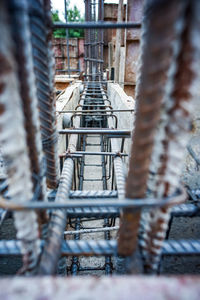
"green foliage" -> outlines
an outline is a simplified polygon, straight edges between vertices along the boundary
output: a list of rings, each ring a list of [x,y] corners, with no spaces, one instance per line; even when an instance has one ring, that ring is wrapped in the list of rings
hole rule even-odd
[[[83,22],[84,20],[85,19],[81,18],[80,12],[77,7],[76,5],[73,9],[67,9],[67,16],[68,22]],[[68,32],[68,34],[70,38],[77,37],[77,38],[84,37],[84,30],[82,29],[69,29]],[[66,30],[64,29],[58,29],[54,30],[54,37],[59,38],[67,37],[66,36]],[[53,13],[52,11],[52,18],[53,22],[61,22],[59,18],[58,11],[54,11]]]
[[[67,14],[68,22],[81,22],[85,21],[81,18],[80,12],[76,6],[74,6],[74,9],[68,9]],[[82,29],[69,29],[69,37],[84,37],[84,30]]]
[[[54,30],[53,34],[55,38],[65,38],[66,36],[66,30],[64,29],[58,29]],[[59,15],[58,16],[58,11],[54,11],[53,13],[52,11],[52,18],[53,22],[60,22]]]

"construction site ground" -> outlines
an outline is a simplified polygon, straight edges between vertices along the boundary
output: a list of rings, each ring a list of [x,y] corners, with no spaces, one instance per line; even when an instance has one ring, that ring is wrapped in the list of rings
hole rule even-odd
[[[183,256],[171,256],[163,258],[160,269],[160,274],[200,274],[200,264],[198,256],[189,257]],[[200,235],[200,217],[195,217],[191,218],[187,217],[175,217],[173,220],[169,237],[171,239],[188,239],[186,238],[198,239]],[[5,257],[0,260],[0,276],[12,275],[18,271],[22,265],[22,260],[18,257]],[[82,268],[94,268],[101,269],[105,264],[105,257],[97,257],[93,256],[89,257],[79,257],[79,266]],[[0,239],[15,239],[16,232],[14,226],[13,221],[10,214],[10,218],[6,219],[0,229]],[[85,166],[84,171],[84,178],[87,179],[102,178],[102,167],[89,167]],[[102,190],[103,186],[101,181],[84,181],[83,188],[85,190]],[[81,228],[92,228],[103,227],[105,221],[101,220],[97,220],[93,221],[81,222]],[[86,233],[81,235],[81,239],[95,239],[95,240],[104,238],[104,233]],[[105,274],[105,270],[87,270],[78,272],[79,275],[88,275],[101,276]],[[101,156],[85,156],[85,164],[101,164]],[[87,143],[94,144],[99,144],[99,137],[87,137]],[[99,146],[91,146],[86,146],[86,151],[101,151]],[[70,275],[70,270],[72,259],[73,258],[69,257],[66,260],[68,271],[68,275]],[[116,268],[117,259],[113,257],[112,262],[114,269],[112,274],[116,274],[115,268]],[[111,238],[117,238],[117,231],[111,231]],[[59,272],[61,276],[66,274],[67,270]],[[74,230],[69,224],[67,228],[69,230]],[[119,219],[117,219],[115,225],[119,225]],[[110,181],[108,181],[108,189],[110,189]],[[73,235],[66,237],[72,239]]]

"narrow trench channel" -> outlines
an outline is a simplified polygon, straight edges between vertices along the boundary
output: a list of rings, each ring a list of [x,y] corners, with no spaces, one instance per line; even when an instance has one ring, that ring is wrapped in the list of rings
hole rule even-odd
[[[79,137],[79,141],[78,150],[86,153],[75,161],[78,172],[78,181],[77,188],[78,190],[91,191],[111,190],[116,188],[114,181],[114,171],[112,167],[113,159],[109,156],[105,154],[99,155],[94,155],[100,152],[107,153],[112,151],[111,146],[110,139],[101,134],[89,135],[86,134]],[[97,82],[98,83],[88,83],[84,91],[84,100],[82,108],[81,127],[85,129],[98,128],[108,128],[109,130],[108,118],[113,119],[116,127],[117,124],[115,115],[112,118],[110,113],[104,113],[108,106],[106,94],[101,84]],[[112,274],[114,270],[113,263],[111,256],[99,257],[79,257],[73,256],[71,260],[68,263],[68,269],[67,273],[70,275],[85,275],[90,274],[99,276],[105,274]],[[78,218],[71,220],[71,226],[74,231],[99,229],[107,227],[114,227],[116,223],[116,217],[106,218],[94,218],[86,219]],[[111,236],[116,237],[117,230],[94,233],[78,233],[73,235],[74,240],[85,239],[101,239],[109,240]],[[84,110],[90,110],[93,112],[85,115]],[[93,155],[86,154],[93,152]],[[102,113],[98,112],[102,109]]]

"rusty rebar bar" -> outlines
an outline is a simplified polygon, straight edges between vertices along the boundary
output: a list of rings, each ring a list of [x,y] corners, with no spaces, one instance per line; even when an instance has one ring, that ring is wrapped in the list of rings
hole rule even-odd
[[[24,120],[22,104],[17,77],[17,72],[16,63],[14,57],[14,45],[12,40],[10,23],[8,17],[9,13],[8,13],[6,1],[0,1],[0,24],[2,36],[1,35],[0,50],[0,123],[0,143],[2,146],[2,154],[4,158],[7,175],[9,201],[22,204],[33,199],[33,188],[32,177],[28,152]],[[38,231],[37,216],[35,212],[14,212],[14,221],[17,232],[17,238],[21,240],[21,249],[23,256],[23,271],[31,272],[35,269],[40,251],[39,235]]]
[[[183,160],[188,140],[192,122],[192,115],[198,87],[197,82],[200,83],[199,76],[199,71],[194,65],[199,63],[200,47],[197,42],[200,25],[200,18],[196,12],[200,7],[199,2],[195,0],[193,1],[186,1],[184,20],[182,33],[179,46],[180,50],[176,60],[176,71],[171,79],[172,84],[164,100],[162,108],[162,114],[160,124],[156,136],[150,171],[154,172],[149,181],[149,188],[152,195],[159,198],[171,195],[179,185],[179,180],[181,172]],[[160,260],[163,245],[167,230],[170,217],[170,209],[167,207],[153,210],[145,215],[146,220],[144,224],[144,231],[142,235],[142,239],[140,243],[142,248],[145,264],[145,268],[146,272],[151,273],[157,272]]]
[[[43,149],[46,160],[46,180],[48,188],[57,188],[59,176],[58,167],[57,138],[57,134],[55,122],[56,117],[55,112],[54,82],[54,63],[52,47],[51,23],[50,8],[50,1],[48,0],[43,1],[37,0],[31,0],[29,3],[30,27],[31,33],[32,50],[37,93],[40,122]]]
[[[42,253],[38,271],[38,274],[47,275],[55,274],[58,260],[60,255],[61,249],[61,244],[63,240],[63,233],[65,229],[66,225],[66,219],[67,217],[66,210],[61,209],[53,212],[52,214],[50,222],[48,226],[48,230],[47,239],[45,243],[44,249]],[[71,188],[74,168],[74,163],[72,157],[65,160],[61,177],[60,182],[56,196],[55,202],[61,203],[65,201],[68,194]]]
[[[13,0],[9,0],[10,18],[12,26],[12,33],[15,44],[15,55],[17,63],[18,75],[20,86],[20,95],[22,100],[25,119],[25,122],[27,141],[31,163],[32,178],[34,185],[35,198],[38,200],[44,200],[46,189],[44,172],[45,170],[44,163],[40,130],[40,125],[38,107],[38,103],[35,86],[35,79],[33,66],[31,38],[30,33],[28,9],[28,4],[27,0],[19,1]]]
[[[160,118],[161,106],[167,85],[171,63],[173,59],[173,54],[174,42],[180,34],[179,24],[183,11],[181,1],[152,1],[148,2],[145,11],[143,25],[142,45],[140,61],[141,65],[140,70],[139,77],[137,81],[136,98],[136,118],[134,126],[133,141],[131,151],[130,164],[126,186],[126,197],[131,198],[143,198],[146,194],[148,176],[156,128]],[[140,213],[135,213],[128,210],[124,210],[121,220],[121,224],[119,232],[119,254],[124,255],[132,255],[137,247],[137,237],[140,217]]]
[[[47,239],[46,238],[44,249],[42,253],[40,262],[38,270],[38,274],[46,275],[55,274],[57,265],[61,251],[61,246],[63,239],[63,233],[65,229],[67,216],[66,210],[61,209],[53,212],[51,218],[49,225]],[[71,188],[74,169],[74,163],[73,158],[70,157],[65,160],[56,197],[55,202],[62,203],[66,201],[66,197],[68,197]],[[79,135],[75,134],[70,135],[67,151],[68,153],[76,151],[77,144],[78,140],[78,136]],[[80,126],[80,116],[76,116],[74,119],[74,127],[77,128]],[[80,100],[80,104],[83,104],[83,100]],[[82,110],[80,106],[77,110]]]

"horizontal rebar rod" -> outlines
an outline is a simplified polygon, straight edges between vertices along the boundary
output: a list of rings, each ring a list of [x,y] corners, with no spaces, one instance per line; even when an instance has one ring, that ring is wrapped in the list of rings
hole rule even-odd
[[[65,23],[55,22],[53,25],[53,29],[65,28],[66,29],[88,29],[86,28],[93,29],[98,29],[123,28],[130,28],[134,29],[141,28],[141,23],[129,22],[120,22],[116,23],[110,22],[91,22],[73,23]]]
[[[88,87],[97,86],[99,86],[100,82],[102,84],[108,84],[106,83],[110,81],[106,81],[102,80],[104,81],[82,81],[82,83],[86,84],[84,85],[88,84]]]
[[[91,118],[95,116],[95,117],[97,116],[98,118],[103,116],[112,117],[116,117],[116,115],[112,114],[103,113],[99,114],[98,111],[96,114],[95,109],[92,114],[84,113],[84,109],[80,114],[78,110],[74,115],[74,117],[77,116],[85,116],[89,118]],[[102,118],[99,119],[102,120]]]
[[[90,46],[99,45],[104,45],[104,42],[99,41],[97,42],[84,43],[84,46],[87,46],[92,45]]]
[[[96,107],[101,107],[105,108],[106,107],[111,108],[111,106],[110,105],[98,104],[93,104],[96,103],[94,99],[93,101],[95,103],[89,103],[81,105],[78,105],[77,108],[80,107],[86,107],[91,106],[95,108]],[[84,112],[84,109],[83,110]],[[78,110],[77,111],[78,113]]]
[[[107,218],[119,217],[120,213],[120,208],[116,208],[104,207],[96,208],[90,207],[92,208],[87,208],[79,209],[81,208],[68,209],[67,212],[69,217],[77,217],[77,216],[82,218],[87,217],[87,218],[98,217],[109,217]],[[200,211],[198,207],[196,205],[192,204],[181,204],[174,206],[171,211],[171,216],[174,217],[184,217],[182,216],[189,217],[198,216],[200,215]]]
[[[117,255],[117,241],[115,240],[72,240],[66,240],[68,241],[63,241],[62,245],[61,254],[67,256],[76,255],[83,255],[90,256],[94,255],[96,256],[113,255]],[[200,255],[200,240],[168,240],[163,243],[162,255]],[[0,256],[9,255],[22,255],[21,248],[21,241],[17,240],[0,240]],[[41,240],[41,248],[45,242]]]
[[[117,191],[113,190],[106,190],[100,191],[102,190],[94,191],[93,190],[87,191],[77,190],[75,191],[70,191],[69,195],[70,199],[90,199],[90,201],[93,201],[93,199],[102,199],[115,198],[117,201]],[[102,214],[110,214],[112,217],[112,214],[119,216],[119,208],[101,207],[100,208],[94,207],[84,209],[83,207],[82,209],[78,208],[72,208],[68,209],[68,214],[71,216],[77,214],[79,214],[81,217],[86,215],[89,216]],[[176,216],[177,217],[182,216],[186,216],[190,217],[199,215],[200,214],[200,210],[197,205],[190,203],[189,203],[180,204],[173,207],[171,211],[172,216]],[[56,190],[49,192],[48,199],[49,201],[53,201],[55,200]],[[67,196],[66,199],[67,201]]]
[[[75,110],[71,110],[55,111],[58,113],[80,113],[78,114],[85,113],[100,113],[107,112],[105,113],[120,112],[132,112],[135,110],[133,109],[117,109],[103,110],[105,109],[100,110],[96,109],[98,110],[85,110],[81,111]]]
[[[85,89],[83,93],[85,93],[90,90],[94,90],[95,91],[96,90],[101,91],[102,87],[100,85],[97,85],[93,86],[88,86],[86,87],[85,85]]]
[[[63,72],[69,72],[69,70],[72,72],[79,72],[82,70],[78,69],[57,69],[54,71]],[[60,58],[56,56],[55,58]],[[64,56],[59,57],[61,58]],[[73,78],[72,79],[73,81]]]
[[[118,130],[114,129],[112,130],[104,128],[100,129],[65,129],[59,130],[59,134],[95,134],[115,136],[115,138],[121,138],[121,136],[126,137],[130,137],[131,135],[131,131],[129,130]]]
[[[120,153],[108,152],[91,152],[81,151],[78,151],[70,153],[70,155],[87,155],[102,156],[100,155],[115,156],[113,157],[118,156],[128,156],[128,154],[124,153],[122,153],[118,152]],[[60,157],[64,157],[68,154],[66,153],[64,153],[59,156]]]
[[[96,103],[98,99],[99,100],[103,102],[103,100],[104,102],[103,97],[99,98],[89,97],[85,98],[86,95],[85,94],[81,96],[81,100],[92,101],[96,101]],[[82,105],[84,105],[83,103]]]
[[[60,202],[41,202],[37,201],[20,204],[13,201],[8,201],[1,198],[0,201],[0,208],[19,211],[22,210],[37,210],[54,209],[81,208],[90,207],[88,208],[95,207],[109,207],[130,208],[139,209],[157,207],[162,207],[165,205],[174,205],[184,201],[185,199],[185,193],[182,189],[177,195],[175,195],[161,199],[150,198],[142,199],[121,199],[123,200],[106,198],[102,199],[94,198],[89,200],[85,199],[75,199],[71,200],[66,198],[66,201]],[[58,198],[58,194],[56,197]]]
[[[82,198],[80,199],[86,198],[90,198],[88,199],[95,198],[117,198],[118,194],[116,190],[78,190],[72,191],[71,189],[69,196],[71,198]]]
[[[102,96],[102,93],[98,90],[93,90],[95,91],[88,90],[90,91],[83,92],[82,96],[87,95],[94,95],[94,96],[98,95]]]
[[[112,227],[104,227],[100,228],[86,229],[79,230],[69,231],[65,231],[64,234],[65,235],[82,234],[91,233],[102,232],[111,231],[115,231],[119,229],[119,226],[116,226]]]

